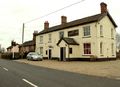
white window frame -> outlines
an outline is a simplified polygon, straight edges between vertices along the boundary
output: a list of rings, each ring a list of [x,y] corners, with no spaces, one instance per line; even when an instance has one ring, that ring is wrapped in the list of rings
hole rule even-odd
[[[43,44],[43,36],[40,36],[40,44]]]
[[[100,53],[102,56],[103,52],[103,44],[104,43],[100,42]]]
[[[51,43],[52,41],[52,34],[48,34],[48,43]]]
[[[60,39],[64,37],[64,31],[60,31],[59,33],[59,37]]]
[[[91,50],[92,52],[91,45],[91,43],[83,43],[84,55],[91,55]],[[91,47],[87,47],[84,45],[86,45],[89,44],[90,46]]]
[[[86,37],[87,36],[91,36],[91,31],[90,26],[84,26],[83,29],[83,36]]]
[[[43,54],[43,47],[40,47],[40,54],[44,55]]]
[[[114,54],[114,43],[112,43],[111,46],[111,52],[113,56]]]

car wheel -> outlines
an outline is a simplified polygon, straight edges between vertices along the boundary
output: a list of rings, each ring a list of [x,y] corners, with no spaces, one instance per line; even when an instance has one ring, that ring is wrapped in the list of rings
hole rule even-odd
[[[33,57],[31,57],[31,60],[33,60]]]

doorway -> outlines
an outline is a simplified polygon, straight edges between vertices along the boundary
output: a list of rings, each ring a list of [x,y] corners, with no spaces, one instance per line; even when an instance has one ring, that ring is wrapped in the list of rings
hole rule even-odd
[[[52,58],[51,54],[52,55],[51,51],[53,50],[49,49],[48,52],[48,59],[51,59]]]
[[[66,48],[65,47],[61,47],[60,50],[60,59],[61,61],[65,61],[66,57]]]

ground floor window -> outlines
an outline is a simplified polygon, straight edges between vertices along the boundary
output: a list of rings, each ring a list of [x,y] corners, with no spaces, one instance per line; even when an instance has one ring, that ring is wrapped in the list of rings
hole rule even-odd
[[[111,46],[111,50],[113,56],[114,54],[114,44],[112,42]]]
[[[43,54],[43,47],[40,47],[40,54]]]
[[[89,43],[84,43],[84,54],[91,54],[91,44]]]
[[[100,54],[103,54],[103,43],[101,41],[100,46]]]

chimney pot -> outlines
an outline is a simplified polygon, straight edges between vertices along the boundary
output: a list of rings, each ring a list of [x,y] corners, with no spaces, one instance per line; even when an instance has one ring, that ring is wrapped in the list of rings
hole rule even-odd
[[[104,13],[108,12],[107,11],[107,4],[103,2],[100,4],[101,8],[101,14]]]
[[[44,29],[48,29],[49,27],[49,22],[47,21],[45,21],[44,25]]]
[[[63,24],[67,23],[67,17],[65,16],[61,16],[61,24]]]

